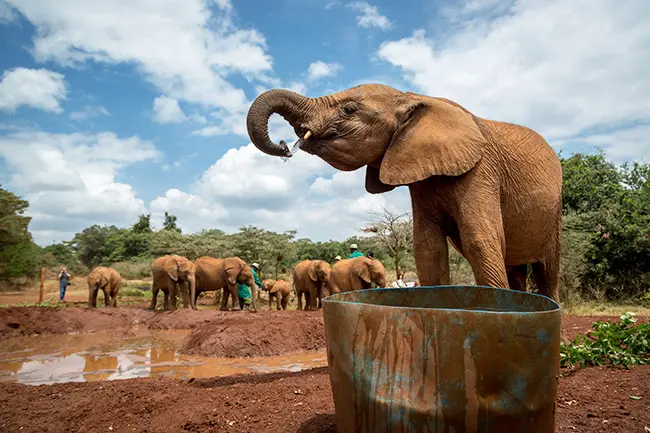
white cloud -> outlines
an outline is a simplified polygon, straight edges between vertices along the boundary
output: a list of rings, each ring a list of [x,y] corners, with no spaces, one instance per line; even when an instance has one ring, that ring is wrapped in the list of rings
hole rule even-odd
[[[160,92],[172,98],[206,107],[219,108],[230,114],[246,112],[248,104],[244,92],[227,81],[228,74],[241,73],[253,79],[256,75],[272,71],[272,58],[265,53],[266,45],[264,37],[256,31],[236,27],[231,19],[232,7],[229,1],[187,0],[135,0],[119,2],[80,2],[76,0],[58,0],[54,2],[43,2],[39,0],[9,0],[37,29],[32,52],[38,61],[54,61],[62,65],[73,66],[91,61],[112,64],[134,64]]]
[[[326,77],[334,76],[343,68],[341,64],[335,63],[326,63],[322,61],[317,61],[310,64],[307,71],[308,79],[312,81],[316,81]]]
[[[251,143],[242,147],[229,150],[201,176],[200,180],[187,192],[171,189],[162,197],[157,198],[151,203],[152,217],[161,220],[165,210],[177,216],[185,231],[197,231],[204,228],[219,228],[229,231],[235,231],[242,225],[251,224],[277,231],[296,229],[299,236],[306,236],[316,240],[341,239],[356,234],[367,218],[370,211],[377,211],[383,206],[402,211],[410,209],[410,200],[406,188],[401,188],[382,196],[366,194],[364,187],[365,171],[338,172],[317,157],[299,152],[286,162],[279,158],[269,156],[256,149]]]
[[[79,121],[86,120],[90,118],[102,116],[106,116],[111,115],[106,108],[102,106],[86,106],[85,108],[79,111],[74,111],[69,114],[69,118],[72,120]]]
[[[650,125],[645,124],[635,126],[627,129],[610,132],[594,134],[588,137],[575,139],[570,141],[580,143],[584,143],[598,147],[602,149],[607,154],[608,158],[617,163],[622,163],[626,161],[643,159],[646,162],[650,162],[650,131]]]
[[[392,29],[392,24],[388,18],[380,14],[377,7],[365,2],[356,2],[345,5],[361,13],[357,17],[357,22],[359,26],[366,28],[375,27],[384,30]]]
[[[17,14],[14,12],[12,7],[4,0],[0,0],[0,24],[8,23],[13,21],[17,18]]]
[[[0,81],[0,110],[14,113],[17,108],[24,105],[56,113],[61,113],[60,101],[66,99],[67,89],[63,74],[44,69],[31,69],[19,67],[4,72]]]
[[[159,96],[154,99],[153,104],[153,116],[155,121],[162,124],[167,123],[179,123],[188,120],[181,108],[177,99],[166,97],[168,96]]]
[[[145,209],[145,203],[136,197],[134,189],[129,185],[115,180],[120,170],[130,165],[159,158],[161,154],[152,144],[137,137],[118,138],[114,133],[82,134],[50,134],[42,132],[20,132],[0,137],[0,156],[12,172],[9,183],[12,189],[20,192],[30,203],[28,213],[34,217],[29,229],[38,242],[70,239],[76,232],[94,224],[130,225]]]
[[[520,0],[504,15],[488,21],[474,20],[467,23],[456,33],[443,40],[430,40],[422,30],[414,32],[411,37],[382,44],[378,52],[379,57],[402,69],[408,79],[423,93],[450,98],[482,117],[518,123],[532,127],[550,139],[575,135],[598,125],[615,125],[635,119],[650,119],[650,106],[645,95],[650,94],[650,27],[646,24],[650,10],[646,0],[630,0],[623,9],[616,0],[590,1]]]

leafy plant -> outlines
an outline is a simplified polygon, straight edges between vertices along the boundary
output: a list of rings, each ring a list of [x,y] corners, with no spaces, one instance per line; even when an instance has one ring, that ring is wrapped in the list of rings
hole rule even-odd
[[[634,317],[634,313],[629,312],[620,316],[620,322],[606,321],[597,321],[592,326],[593,330],[586,335],[577,335],[573,341],[568,343],[561,342],[561,352],[560,357],[561,367],[571,367],[577,364],[583,367],[590,365],[613,365],[628,368],[632,365],[639,364],[650,364],[650,322],[634,325],[638,321]]]

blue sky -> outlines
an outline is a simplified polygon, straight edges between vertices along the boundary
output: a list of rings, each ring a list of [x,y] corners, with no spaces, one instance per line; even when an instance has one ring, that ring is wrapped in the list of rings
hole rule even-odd
[[[614,162],[650,157],[650,106],[645,99],[650,90],[650,4],[644,0],[629,0],[624,9],[615,1],[499,0],[432,1],[427,3],[386,1],[282,0],[274,2],[214,0],[114,0],[99,3],[79,0],[0,0],[0,183],[29,200],[34,238],[41,244],[68,239],[90,224],[131,225],[140,213],[150,213],[159,227],[165,210],[175,214],[185,232],[217,227],[230,232],[247,223],[273,230],[298,229],[299,235],[321,240],[354,235],[370,213],[381,209],[410,210],[410,201],[405,187],[383,195],[365,194],[362,171],[340,173],[317,158],[300,152],[288,162],[262,154],[250,144],[244,124],[247,107],[261,91],[276,87],[289,88],[314,97],[366,82],[380,82],[404,90],[451,98],[480,116],[523,124],[541,132],[554,147],[568,153],[601,147]],[[272,139],[296,139],[288,125],[274,116],[271,131]]]

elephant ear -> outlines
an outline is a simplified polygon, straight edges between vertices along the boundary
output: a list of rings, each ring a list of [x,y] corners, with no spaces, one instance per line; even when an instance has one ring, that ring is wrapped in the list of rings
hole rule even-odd
[[[166,274],[174,281],[178,281],[179,277],[178,268],[179,266],[177,260],[174,258],[170,258],[164,263],[164,267],[163,267]]]
[[[102,287],[106,286],[108,283],[108,278],[106,274],[102,274],[100,280],[99,286]]]
[[[309,277],[312,281],[316,282],[318,278],[317,273],[317,264],[312,262],[308,267],[308,273]]]
[[[238,277],[240,273],[244,268],[243,260],[242,262],[234,258],[229,258],[225,260],[225,269],[228,281],[231,284],[236,284]]]
[[[371,165],[367,165],[366,169],[365,182],[365,188],[368,193],[375,194],[384,193],[393,190],[396,186],[383,183],[380,179],[380,169],[375,167]]]
[[[370,271],[369,264],[364,261],[359,261],[353,265],[353,273],[367,283],[371,283],[371,276]]]
[[[431,98],[412,102],[404,108],[400,116],[400,125],[394,135],[382,161],[379,177],[380,182],[389,185],[405,185],[426,179],[432,176],[458,176],[465,173],[475,166],[483,156],[485,149],[485,139],[471,113],[452,101]]]

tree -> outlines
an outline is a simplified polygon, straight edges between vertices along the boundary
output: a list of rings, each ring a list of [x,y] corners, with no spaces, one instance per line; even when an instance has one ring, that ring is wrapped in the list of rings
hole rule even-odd
[[[362,230],[367,233],[373,233],[373,240],[379,246],[387,249],[390,253],[394,264],[398,279],[403,277],[404,270],[402,266],[404,257],[413,247],[413,223],[410,213],[404,213],[400,214],[394,213],[384,208],[381,213],[373,213],[374,219]]]
[[[93,225],[76,234],[70,243],[76,252],[77,256],[81,262],[89,268],[93,268],[101,264],[104,260],[110,256],[110,247],[107,241],[112,235],[116,235],[120,230],[114,226],[105,226]]]
[[[163,225],[163,230],[176,231],[181,234],[182,230],[177,226],[177,217],[168,213],[166,210],[164,215],[165,217]]]
[[[0,250],[9,245],[13,245],[23,242],[31,241],[32,237],[28,230],[28,226],[31,221],[31,217],[24,216],[24,212],[28,208],[29,204],[26,200],[20,199],[18,196],[3,188],[0,183]]]
[[[30,203],[0,186],[0,279],[5,281],[25,277],[30,277],[36,274],[40,260],[40,249],[32,240],[32,236],[28,229],[31,218],[23,215]]]
[[[151,218],[150,214],[145,215],[143,214],[139,216],[138,220],[131,228],[134,233],[152,233],[151,224],[150,218]]]

